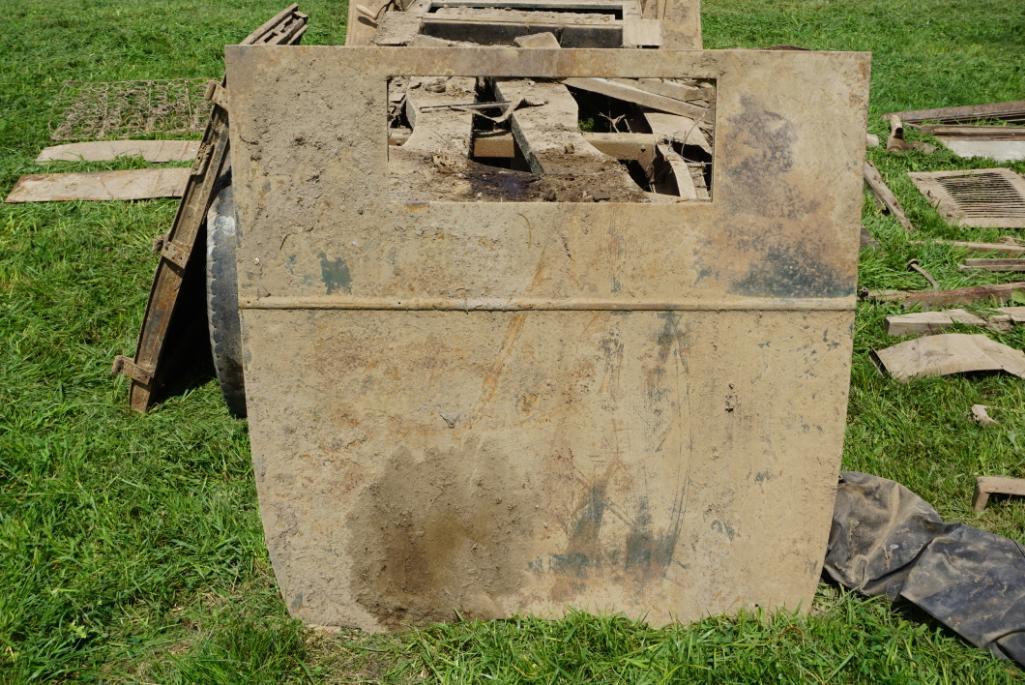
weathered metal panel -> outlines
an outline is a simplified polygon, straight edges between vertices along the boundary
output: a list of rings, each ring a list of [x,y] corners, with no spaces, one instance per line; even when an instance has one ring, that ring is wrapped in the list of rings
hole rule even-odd
[[[227,53],[234,181],[240,219],[239,276],[253,458],[268,546],[290,612],[310,623],[381,629],[455,616],[559,615],[566,606],[623,613],[659,624],[751,607],[807,607],[819,578],[845,424],[859,231],[868,56],[854,53],[549,50],[231,47]],[[438,74],[550,77],[700,77],[718,81],[713,201],[677,204],[504,202],[484,195],[479,203],[402,200],[387,171],[386,84],[389,76]]]

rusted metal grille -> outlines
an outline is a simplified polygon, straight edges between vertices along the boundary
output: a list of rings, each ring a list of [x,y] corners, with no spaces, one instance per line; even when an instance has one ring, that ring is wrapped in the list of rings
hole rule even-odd
[[[909,174],[913,182],[935,205],[937,209],[947,220],[956,225],[970,227],[1025,228],[1025,179],[1007,168],[941,172],[922,172]]]
[[[149,135],[202,133],[209,116],[209,104],[203,99],[208,78],[195,79],[139,80],[104,82],[69,81],[65,83],[60,100],[69,103],[61,121],[53,131],[51,137],[56,141],[79,140],[95,140],[109,138],[128,138]]]

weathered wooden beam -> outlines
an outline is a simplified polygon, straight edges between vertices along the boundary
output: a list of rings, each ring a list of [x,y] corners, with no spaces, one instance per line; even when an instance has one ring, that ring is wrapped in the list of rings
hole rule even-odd
[[[584,139],[604,154],[619,160],[631,160],[650,163],[654,156],[657,139],[654,135],[643,133],[605,133],[583,132]],[[511,133],[502,133],[477,135],[474,140],[473,155],[480,158],[511,158],[515,156],[515,142]],[[397,136],[402,137],[400,132]]]
[[[947,245],[962,248],[971,251],[1011,254],[1025,254],[1025,245],[1008,242],[1009,243],[996,243],[936,239],[929,241],[908,241],[912,244],[922,245],[935,244]]]
[[[200,143],[194,140],[113,140],[81,142],[58,145],[45,148],[36,158],[36,162],[69,161],[110,161],[122,157],[141,157],[146,161],[156,163],[178,161],[190,161],[195,159]]]
[[[975,512],[980,512],[985,509],[992,494],[1019,496],[1025,496],[1025,479],[1018,478],[986,476],[977,477],[973,506]]]
[[[69,173],[26,175],[20,178],[6,199],[7,203],[42,202],[83,200],[94,201],[138,200],[182,196],[190,177],[190,168],[162,168],[80,173]]]
[[[694,145],[700,147],[711,156],[713,152],[712,147],[699,125],[694,119],[684,116],[659,112],[644,112],[644,117],[652,131],[657,137],[666,138],[674,142],[679,142],[685,145]]]
[[[411,133],[401,149],[432,154],[446,153],[458,158],[469,159],[474,112],[451,107],[473,101],[475,97],[475,79],[471,77],[454,77],[446,79],[416,77],[411,79],[406,91],[405,106],[406,117],[413,127]]]
[[[910,123],[929,121],[935,121],[947,123],[954,123],[967,121],[991,119],[1006,119],[1025,120],[1025,100],[1007,102],[916,110],[890,113],[882,115],[885,122],[892,115],[897,115],[903,122]]]
[[[987,259],[967,259],[959,266],[963,270],[982,270],[994,272],[1021,272],[1025,271],[1025,259],[1017,258],[991,258]]]
[[[684,116],[699,120],[706,115],[706,108],[646,91],[636,86],[627,85],[622,82],[603,78],[570,78],[562,80],[564,84],[576,89],[603,95],[651,109]]]
[[[870,162],[865,161],[863,173],[866,182],[875,195],[883,204],[891,215],[896,218],[906,231],[911,232],[916,229],[907,217],[897,198],[888,187],[876,168]]]
[[[656,147],[659,156],[666,164],[672,176],[676,186],[678,195],[685,200],[698,200],[698,194],[686,162],[669,144],[659,143]]]
[[[1012,297],[1015,292],[1025,292],[1025,282],[1019,282],[983,285],[947,290],[902,291],[897,290],[868,291],[863,295],[867,300],[878,301],[900,302],[907,304],[939,305],[962,304],[987,300],[993,300],[1004,301]]]

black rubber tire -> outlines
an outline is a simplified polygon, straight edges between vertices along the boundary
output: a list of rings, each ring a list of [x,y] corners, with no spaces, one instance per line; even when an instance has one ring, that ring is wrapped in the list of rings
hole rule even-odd
[[[210,342],[215,370],[228,409],[236,418],[246,417],[246,406],[241,328],[238,303],[236,255],[237,237],[237,222],[231,185],[225,185],[214,198],[207,215],[207,248],[206,263],[207,309]]]

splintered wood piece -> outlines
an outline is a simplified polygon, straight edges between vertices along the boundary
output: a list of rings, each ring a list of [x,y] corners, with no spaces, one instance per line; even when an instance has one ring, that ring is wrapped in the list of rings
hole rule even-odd
[[[517,47],[532,49],[549,49],[560,48],[561,46],[555,34],[550,32],[543,32],[514,38],[514,43]]]
[[[881,201],[891,215],[895,217],[905,230],[910,232],[916,229],[907,217],[902,207],[896,197],[885,183],[878,171],[871,162],[865,161],[863,172],[864,179],[877,198]]]
[[[667,163],[677,188],[677,195],[686,200],[698,200],[698,195],[690,171],[684,159],[667,144],[661,143],[656,146],[657,153]]]
[[[81,173],[40,174],[22,176],[6,199],[8,203],[65,201],[90,201],[138,200],[171,197],[181,197],[190,175],[189,168],[163,168]]]
[[[1010,241],[1014,239],[1008,238],[1006,242],[993,243],[936,239],[931,241],[909,241],[913,244],[939,244],[962,248],[972,251],[1011,254],[1025,254],[1025,246]]]
[[[413,128],[409,137],[402,146],[401,150],[432,154],[445,154],[457,159],[467,159],[470,152],[474,111],[459,107],[475,99],[475,79],[471,77],[433,78],[417,77],[411,78],[406,91],[405,106],[406,116]]]
[[[713,148],[695,120],[689,117],[661,112],[644,112],[644,117],[652,131],[658,138],[666,138],[671,141],[700,147],[711,156]]]
[[[867,299],[875,301],[886,301],[899,302],[907,304],[939,305],[964,304],[987,300],[993,300],[1004,301],[1012,297],[1014,293],[1025,291],[1025,282],[1013,282],[1009,283],[981,285],[947,290],[932,290],[910,291],[893,290],[869,291],[866,295]]]
[[[634,104],[650,109],[684,116],[701,121],[701,125],[710,126],[711,122],[702,120],[707,114],[707,108],[687,102],[649,92],[639,87],[624,84],[621,79],[616,81],[604,78],[568,78],[563,80],[564,84],[576,89],[603,95]]]
[[[938,211],[947,221],[958,226],[973,227],[1025,228],[1025,179],[1009,169],[1000,168],[953,171],[908,173],[911,179],[922,193],[930,199]]]
[[[637,17],[623,19],[623,48],[656,48],[662,46],[662,37],[661,22],[657,19],[646,19]]]
[[[605,154],[618,160],[631,160],[641,162],[643,166],[649,165],[654,158],[657,139],[653,134],[641,133],[624,133],[584,132],[583,136],[586,141]],[[511,133],[499,132],[494,134],[479,134],[474,138],[473,156],[477,158],[513,158],[515,154],[515,143]]]
[[[707,100],[708,94],[706,90],[692,83],[679,79],[640,78],[635,79],[619,78],[609,78],[612,82],[636,88],[655,94],[686,102],[691,102],[699,106],[710,106]]]
[[[514,111],[511,118],[512,133],[533,173],[549,175],[585,175],[596,170],[607,170],[613,166],[619,168],[623,183],[634,185],[628,174],[614,159],[602,153],[585,139],[578,128],[578,105],[563,84],[552,82],[533,82],[525,80],[499,80],[495,82],[496,95],[507,102],[540,101],[546,103],[540,107],[527,107]]]
[[[189,161],[195,158],[199,145],[199,141],[185,140],[115,140],[111,141],[94,141],[64,144],[44,148],[36,158],[36,162],[67,161],[110,161],[122,157],[141,157],[147,161],[155,163],[178,161]]]
[[[1019,258],[991,258],[987,259],[966,259],[959,267],[964,270],[982,270],[994,272],[1020,272],[1025,271],[1025,259]]]
[[[918,312],[899,315],[886,316],[887,334],[894,337],[913,334],[919,334],[936,333],[955,324],[982,326],[986,325],[987,321],[961,308],[941,311],[929,312]]]
[[[971,408],[971,417],[979,426],[990,426],[999,425],[999,423],[991,417],[989,415],[987,406],[980,404],[973,404]]]
[[[988,476],[979,476],[977,479],[973,506],[976,513],[984,510],[988,503],[991,494],[1018,496],[1025,496],[1025,479],[1019,478]]]
[[[997,342],[984,335],[957,334],[953,333],[922,337],[873,352],[887,372],[897,380],[907,382],[913,378],[985,371],[1002,371],[1025,379],[1025,353]]]

